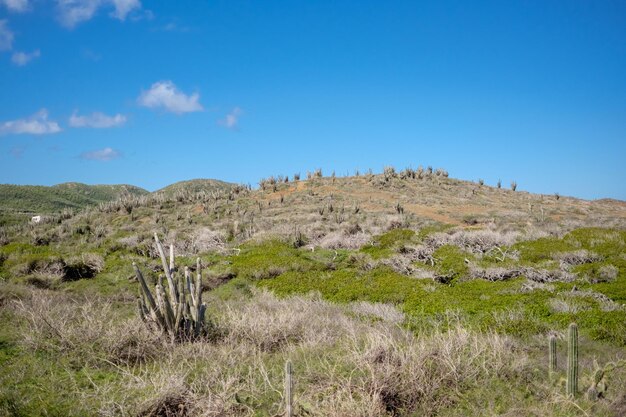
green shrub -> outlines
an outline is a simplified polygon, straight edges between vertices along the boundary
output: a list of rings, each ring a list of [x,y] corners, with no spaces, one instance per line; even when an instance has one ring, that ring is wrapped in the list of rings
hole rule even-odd
[[[377,259],[387,257],[393,254],[394,249],[398,249],[401,245],[406,244],[414,240],[416,235],[414,231],[407,229],[393,229],[383,234],[375,237],[372,245],[367,245],[361,248],[362,252],[369,254],[372,258]]]
[[[272,240],[259,243],[252,243],[242,246],[240,254],[231,256],[233,272],[239,276],[246,278],[260,279],[277,276],[287,271],[293,270],[300,271],[305,271],[313,269],[323,269],[323,266],[307,258],[304,252],[293,247],[293,245],[277,240]]]

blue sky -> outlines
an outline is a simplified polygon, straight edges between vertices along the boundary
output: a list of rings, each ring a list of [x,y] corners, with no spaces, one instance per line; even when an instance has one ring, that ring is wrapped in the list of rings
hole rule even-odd
[[[326,172],[381,171],[384,165],[444,167],[454,177],[508,185],[514,179],[522,190],[593,198],[612,197],[626,200],[626,2],[620,1],[323,1],[297,1],[0,0],[0,183],[50,185],[71,180],[88,183],[130,183],[152,190],[186,178],[215,178],[256,185],[260,177],[276,174],[291,175],[320,167]]]

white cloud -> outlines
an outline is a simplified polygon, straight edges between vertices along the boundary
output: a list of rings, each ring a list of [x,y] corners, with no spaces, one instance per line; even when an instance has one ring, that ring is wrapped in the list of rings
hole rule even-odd
[[[175,85],[170,81],[160,81],[153,84],[149,90],[142,92],[137,101],[142,106],[150,108],[163,108],[171,112],[179,114],[190,112],[202,111],[203,107],[199,102],[199,94],[195,93],[191,95],[187,95],[177,89]]]
[[[100,8],[105,7],[112,7],[115,9],[109,14],[115,18],[124,21],[131,12],[142,7],[140,0],[57,0],[57,7],[61,23],[68,28],[72,28],[82,22],[92,19]]]
[[[138,0],[112,0],[115,8],[115,11],[111,13],[111,17],[112,16],[120,20],[124,21],[129,13],[134,10],[141,8],[141,2]]]
[[[102,2],[101,0],[57,0],[57,7],[60,14],[60,20],[63,25],[69,28],[71,28],[84,21],[90,20],[95,14]]]
[[[90,151],[81,153],[80,158],[88,160],[109,161],[122,157],[122,153],[109,147],[106,148],[99,150]]]
[[[4,122],[0,123],[0,135],[11,134],[31,134],[36,135],[51,134],[59,132],[62,130],[56,121],[48,121],[48,113],[46,109],[41,109],[39,112],[27,118]]]
[[[176,21],[172,21],[162,26],[158,29],[156,30],[160,30],[168,32],[178,32],[183,33],[192,31],[191,30],[191,28],[187,26],[182,26]]]
[[[14,35],[12,31],[8,28],[6,19],[2,19],[4,20],[0,20],[0,51],[4,50],[8,50],[12,49],[12,44],[14,39]]]
[[[119,114],[113,116],[109,116],[99,112],[94,112],[90,115],[80,116],[75,111],[69,119],[69,126],[79,128],[83,127],[96,128],[108,128],[122,126],[127,120],[126,116]]]
[[[30,53],[22,52],[14,52],[11,59],[14,64],[20,66],[24,66],[34,59],[40,57],[40,52],[38,49]]]
[[[230,129],[236,129],[238,126],[239,119],[243,112],[240,107],[235,107],[231,112],[226,115],[224,119],[219,120],[218,123],[223,126]]]
[[[4,4],[6,6],[9,11],[19,13],[28,11],[30,8],[29,0],[0,0],[0,4]]]

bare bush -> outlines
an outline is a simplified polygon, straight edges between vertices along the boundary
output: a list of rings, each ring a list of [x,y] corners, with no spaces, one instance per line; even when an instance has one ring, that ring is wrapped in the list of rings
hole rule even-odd
[[[380,259],[379,264],[388,266],[397,273],[405,275],[410,275],[414,272],[415,268],[413,265],[413,263],[409,257],[401,255],[395,255],[389,258]]]
[[[383,176],[386,182],[392,179],[393,178],[397,177],[397,174],[394,167],[390,166],[385,166],[383,172]]]
[[[470,277],[474,279],[482,279],[490,281],[501,281],[511,279],[520,276],[520,268],[509,268],[499,267],[481,268],[474,266],[476,265],[471,265],[469,269]]]
[[[11,242],[10,241],[9,235],[4,227],[0,227],[0,246],[8,245],[7,244]]]
[[[571,252],[565,252],[557,253],[553,256],[555,260],[558,260],[562,269],[568,269],[572,266],[574,266],[601,261],[602,257],[595,253],[583,249]]]
[[[572,274],[568,272],[560,270],[555,270],[541,269],[529,267],[497,267],[481,268],[471,264],[469,270],[469,276],[473,279],[484,279],[490,281],[501,281],[516,278],[522,276],[535,283],[568,282],[573,281],[576,277]],[[536,290],[536,286],[531,288]]]
[[[504,233],[490,230],[478,230],[474,231],[462,230],[458,230],[451,233],[435,233],[427,237],[425,241],[430,246],[437,248],[446,245],[452,245],[457,246],[464,250],[474,253],[483,254],[494,249],[512,245],[517,241],[519,234],[515,232],[508,232]]]
[[[404,314],[401,312],[394,306],[382,303],[372,303],[364,301],[360,301],[352,304],[352,310],[356,313],[365,316],[371,316],[379,319],[385,322],[393,324],[401,324],[404,320]]]
[[[344,231],[335,231],[327,234],[316,242],[316,246],[329,249],[358,249],[372,240],[372,236],[370,234],[359,232],[351,234]]]
[[[409,246],[408,245],[400,248],[399,253],[407,257],[413,262],[419,262],[433,266],[434,266],[435,261],[433,256],[435,249],[431,247],[425,245]]]
[[[585,275],[586,280],[591,283],[614,282],[617,278],[619,274],[619,269],[615,266],[611,264],[606,264],[608,265],[603,265],[598,268],[597,272]]]
[[[224,237],[220,232],[214,231],[205,227],[196,229],[192,234],[191,241],[191,248],[194,254],[202,253],[211,251],[221,253],[225,252],[226,246]]]
[[[51,351],[63,354],[70,354],[84,362],[95,364],[107,361],[114,363],[134,364],[155,358],[164,341],[147,330],[138,319],[119,321],[110,303],[99,299],[72,299],[64,295],[56,294],[49,291],[33,290],[29,296],[15,301],[16,310],[20,316],[26,319],[27,325],[22,335],[22,342],[27,348],[38,351]]]
[[[585,306],[573,299],[569,298],[552,298],[549,302],[551,309],[555,312],[560,313],[564,313],[575,314],[579,312],[589,310],[590,307]]]
[[[533,292],[531,291],[539,290],[553,292],[555,289],[554,285],[533,281],[526,280],[521,286],[519,291],[522,293]]]
[[[272,351],[283,348],[288,345],[307,344],[330,344],[342,333],[338,330],[347,323],[343,320],[336,320],[340,310],[329,305],[317,297],[310,298],[293,297],[288,300],[280,300],[266,292],[259,292],[251,303],[235,308],[228,306],[222,322],[224,327],[228,329],[228,338],[234,341],[244,341],[253,345],[262,351]],[[316,317],[315,321],[311,321],[311,317]]]
[[[599,303],[600,307],[603,311],[612,311],[624,309],[623,306],[615,302],[604,294],[591,290],[580,290],[575,288],[570,291],[559,292],[558,295],[563,298],[587,298],[595,300]]]
[[[69,258],[65,263],[64,270],[63,280],[70,281],[85,278],[92,278],[103,270],[104,266],[104,260],[101,255],[93,253],[85,253],[81,255]]]
[[[576,276],[568,272],[560,270],[554,270],[540,269],[528,267],[523,267],[525,268],[520,268],[520,273],[528,279],[532,281],[543,283],[560,282],[570,282],[575,280]]]
[[[418,415],[425,414],[437,414],[436,410],[452,405],[455,400],[449,394],[450,387],[457,387],[486,378],[492,378],[505,373],[519,371],[525,364],[523,358],[515,359],[517,350],[508,338],[496,335],[478,335],[457,326],[446,332],[437,333],[429,337],[416,339],[407,332],[387,329],[366,333],[363,337],[365,343],[354,343],[351,347],[352,352],[351,359],[356,365],[357,369],[367,370],[368,377],[364,386],[369,398],[374,398],[377,412],[370,415],[393,415],[400,410]]]
[[[43,258],[36,258],[30,259],[25,262],[17,264],[11,271],[15,276],[21,276],[34,275],[38,277],[47,278],[54,280],[62,280],[65,274],[65,263],[62,258],[55,256],[50,256]]]
[[[413,272],[412,277],[419,279],[426,279],[435,280],[436,278],[436,272],[431,269],[417,269]],[[425,285],[424,284],[423,289],[427,291],[433,290],[437,288],[436,286],[429,286]]]
[[[434,175],[438,177],[442,177],[447,178],[449,175],[448,171],[442,168],[437,168],[434,173]]]
[[[153,243],[150,236],[147,234],[143,234],[139,235],[133,235],[126,237],[118,239],[118,243],[122,245],[127,249],[141,256],[142,256],[154,259],[158,257],[158,251],[156,247]]]

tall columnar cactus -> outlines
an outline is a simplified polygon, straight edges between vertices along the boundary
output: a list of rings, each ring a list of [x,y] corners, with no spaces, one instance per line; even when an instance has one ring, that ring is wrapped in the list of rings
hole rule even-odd
[[[576,396],[578,389],[578,329],[576,324],[572,323],[569,327],[568,334],[568,352],[567,375],[567,380],[566,391],[568,396]]]
[[[549,373],[551,377],[556,373],[557,369],[557,343],[555,335],[550,335],[549,340]]]
[[[292,381],[292,365],[290,361],[285,362],[285,376],[284,385],[285,395],[286,413],[286,417],[293,417],[293,403],[292,390],[293,386]]]
[[[167,283],[167,291],[164,287],[161,274],[155,287],[154,297],[137,265],[133,263],[136,275],[141,287],[140,296],[138,300],[139,314],[143,321],[155,325],[164,333],[168,334],[172,340],[178,341],[197,337],[204,332],[206,304],[202,303],[202,288],[201,263],[198,257],[197,262],[195,282],[187,266],[185,267],[183,276],[178,274],[174,263],[174,255],[173,246],[170,246],[170,253],[169,265],[162,245],[156,233],[154,237],[160,256]]]

